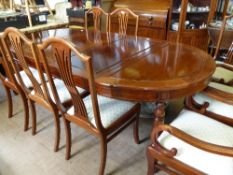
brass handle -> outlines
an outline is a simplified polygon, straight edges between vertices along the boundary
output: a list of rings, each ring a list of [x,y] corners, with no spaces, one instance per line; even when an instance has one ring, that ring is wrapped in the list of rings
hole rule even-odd
[[[153,17],[151,16],[147,19],[150,21],[154,20],[153,19]]]
[[[151,15],[148,19],[149,25],[152,25],[153,17]]]

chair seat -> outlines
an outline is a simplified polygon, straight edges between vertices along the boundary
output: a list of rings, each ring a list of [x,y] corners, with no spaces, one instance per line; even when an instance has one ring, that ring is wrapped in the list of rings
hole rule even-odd
[[[54,81],[54,83],[56,87],[61,103],[67,102],[67,101],[71,99],[70,93],[69,92],[65,86],[64,82],[62,80],[55,78]],[[50,87],[49,83],[47,83],[47,87],[48,87],[49,94],[53,102],[56,103],[56,102],[53,95],[52,90]],[[79,87],[76,87],[79,93],[83,93],[85,90]],[[31,93],[32,93],[33,96],[35,93],[34,89]]]
[[[231,81],[232,79],[233,81],[233,71],[231,71],[222,67],[216,67],[216,69],[213,75],[213,78],[218,80],[223,79],[225,83],[227,83]],[[217,62],[216,63],[221,64],[226,64],[227,66],[231,66],[232,68],[232,65],[221,62],[221,63],[219,61]]]
[[[233,158],[228,157],[215,154],[204,151],[190,145],[171,135],[163,132],[159,138],[160,143],[165,147],[169,149],[173,148],[177,148],[177,154],[175,158],[191,166],[208,174],[215,175],[233,175]],[[233,128],[217,121],[197,113],[187,110],[183,110],[175,120],[170,124],[173,126],[201,140],[214,144],[226,146],[233,147]]]
[[[193,97],[196,102],[200,104],[204,104],[202,103],[207,102],[209,103],[209,105],[207,109],[209,111],[217,114],[222,115],[226,117],[231,118],[233,119],[233,106],[219,101],[209,97],[208,96],[203,94],[204,93],[198,93]],[[210,82],[209,85],[210,86],[215,88],[226,92],[233,93],[233,87],[231,87],[217,83]]]
[[[25,72],[26,71],[20,71],[20,74],[24,83],[27,88],[31,88],[33,86],[31,80],[30,80]],[[28,69],[30,69],[33,75],[38,82],[39,83],[41,84],[41,82],[38,71],[35,69],[31,67]],[[15,76],[17,81],[18,81],[16,75]],[[6,78],[6,81],[8,81],[8,78]]]
[[[120,117],[126,113],[135,106],[135,103],[124,101],[114,99],[101,96],[97,96],[98,100],[99,107],[100,113],[100,117],[104,128],[108,128],[111,124],[118,120]],[[86,107],[89,121],[96,127],[96,125],[93,110],[91,99],[91,97],[90,95],[83,99],[83,100]],[[70,115],[74,115],[74,107],[72,107],[66,112]]]

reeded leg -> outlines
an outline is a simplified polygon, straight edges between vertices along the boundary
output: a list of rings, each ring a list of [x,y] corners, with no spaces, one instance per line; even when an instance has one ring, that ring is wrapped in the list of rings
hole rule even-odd
[[[54,148],[54,152],[57,152],[59,148],[60,138],[60,129],[61,131],[60,127],[60,123],[59,116],[57,109],[53,109],[53,113],[55,125],[55,139]]]
[[[134,123],[134,140],[136,144],[139,144],[140,143],[139,138],[139,134],[138,129],[139,131],[138,127],[139,129],[139,118],[140,110],[138,114],[137,113],[136,121]]]
[[[35,103],[31,100],[29,100],[30,108],[31,108],[32,120],[32,135],[35,135],[36,133],[37,128],[36,123],[37,123],[36,114]]]
[[[13,104],[11,95],[10,90],[8,87],[4,86],[5,91],[6,93],[8,105],[8,118],[11,118],[13,115]]]
[[[147,151],[147,156],[148,166],[147,175],[154,175],[155,169],[155,162],[156,162],[154,158],[153,157],[150,152],[150,148],[148,146]]]
[[[68,160],[70,159],[71,151],[71,132],[70,121],[66,120],[64,116],[63,119],[65,128],[66,138],[66,158],[65,156],[66,160]]]
[[[101,155],[101,160],[100,164],[99,175],[104,175],[104,172],[106,163],[107,149],[107,145],[106,138],[102,137],[100,139],[101,144],[100,142],[101,146],[100,144],[101,153],[100,151]]]

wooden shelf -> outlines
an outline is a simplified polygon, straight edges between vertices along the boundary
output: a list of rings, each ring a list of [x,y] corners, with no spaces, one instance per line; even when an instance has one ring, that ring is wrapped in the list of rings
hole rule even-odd
[[[209,13],[209,11],[191,11],[187,12],[187,14],[198,14]],[[176,10],[173,10],[172,13],[175,14],[180,14],[180,11]]]

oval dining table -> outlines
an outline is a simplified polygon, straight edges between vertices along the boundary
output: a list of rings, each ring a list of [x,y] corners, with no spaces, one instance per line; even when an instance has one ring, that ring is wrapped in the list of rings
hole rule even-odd
[[[155,124],[158,122],[163,122],[165,115],[165,103],[171,100],[189,96],[203,90],[208,84],[215,69],[215,63],[212,57],[205,52],[197,48],[187,45],[159,40],[153,40],[148,38],[131,36],[121,36],[115,33],[106,33],[65,28],[45,31],[38,33],[33,33],[39,36],[37,43],[49,37],[60,37],[65,39],[74,43],[78,50],[92,58],[93,67],[95,75],[95,81],[98,94],[108,97],[139,102],[155,102],[157,107],[154,112],[155,118]],[[72,58],[72,64],[74,79],[78,86],[88,89],[88,82],[86,72],[84,66],[74,55]],[[56,65],[53,64],[52,55],[49,61],[50,66],[54,71],[54,75],[56,75]]]

